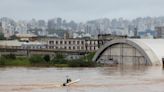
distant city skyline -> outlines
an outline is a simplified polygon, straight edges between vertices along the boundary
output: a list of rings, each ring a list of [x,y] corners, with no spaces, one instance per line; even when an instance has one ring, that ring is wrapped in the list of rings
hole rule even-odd
[[[12,18],[16,20],[29,20],[33,18],[38,19],[42,19],[46,20],[51,19],[56,17],[60,17],[67,20],[73,20],[77,22],[85,22],[88,20],[90,20],[102,18],[109,18],[109,19],[122,17],[122,18],[130,20],[139,17],[146,17],[148,16],[153,17],[164,16],[164,9],[163,11],[164,6],[163,5],[164,1],[162,0],[121,0],[123,1],[117,0],[0,0],[0,17],[7,17]]]

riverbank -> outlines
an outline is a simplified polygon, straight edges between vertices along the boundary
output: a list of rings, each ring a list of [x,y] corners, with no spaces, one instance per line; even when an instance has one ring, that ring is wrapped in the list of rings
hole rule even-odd
[[[38,67],[93,67],[100,66],[96,63],[91,61],[94,55],[94,53],[89,53],[89,54],[85,56],[78,59],[69,60],[65,59],[65,58],[62,54],[58,54],[53,58],[51,60],[49,55],[42,56],[38,55],[34,55],[30,57],[20,56],[16,56],[12,54],[6,55],[1,56],[0,59],[0,66],[23,66],[28,67],[32,66],[33,68],[33,66]]]

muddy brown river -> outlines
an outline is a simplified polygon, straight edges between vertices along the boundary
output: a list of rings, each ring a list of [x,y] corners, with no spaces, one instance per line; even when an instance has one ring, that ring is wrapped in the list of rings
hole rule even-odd
[[[32,67],[28,68],[22,67],[6,67],[0,68],[0,92],[164,92],[164,72],[163,68],[158,66],[154,67],[142,66],[117,66],[113,67],[109,67],[87,68],[44,68]],[[80,82],[73,84],[69,86],[65,87],[59,86],[64,82],[65,82],[66,77],[64,76],[69,75],[72,79],[73,80],[80,79]]]

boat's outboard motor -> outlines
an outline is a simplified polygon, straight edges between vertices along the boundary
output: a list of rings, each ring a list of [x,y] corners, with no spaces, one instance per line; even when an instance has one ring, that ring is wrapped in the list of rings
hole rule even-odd
[[[63,83],[63,86],[66,86],[66,83]]]

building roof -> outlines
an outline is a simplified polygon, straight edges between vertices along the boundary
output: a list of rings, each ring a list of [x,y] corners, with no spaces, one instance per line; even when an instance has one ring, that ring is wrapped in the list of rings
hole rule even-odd
[[[164,58],[164,48],[163,50],[164,46],[164,39],[131,39],[131,41],[135,42],[139,45],[144,44],[149,47],[149,49],[153,51],[156,56],[157,56],[160,61],[162,61],[162,58]]]
[[[36,41],[34,42],[25,42],[21,44],[23,45],[45,45],[45,43],[41,43]]]
[[[1,40],[0,42],[0,46],[21,46],[23,42],[19,42],[18,40]]]
[[[22,37],[37,37],[37,35],[31,34],[16,34],[16,36],[21,38]]]
[[[37,42],[20,42],[17,40],[4,40],[0,41],[0,46],[16,46],[29,45],[45,45],[45,43],[41,43],[36,41]]]
[[[141,53],[148,61],[150,65],[157,65],[155,64],[161,65],[162,63],[162,58],[164,58],[164,39],[116,39],[118,40],[113,40],[109,42],[100,48],[96,53],[93,59],[93,61],[97,61],[97,60],[99,57],[106,49],[107,48],[113,45],[114,44],[120,43],[124,43],[128,44],[132,46],[141,52]]]

